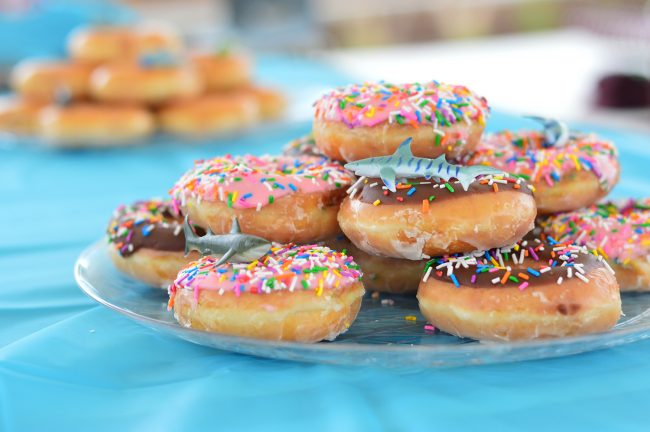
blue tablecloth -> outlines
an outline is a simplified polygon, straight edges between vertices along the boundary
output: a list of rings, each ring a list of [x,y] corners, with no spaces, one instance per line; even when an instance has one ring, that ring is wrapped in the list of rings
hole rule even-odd
[[[309,130],[308,121],[203,146],[175,144],[98,152],[89,151],[57,152],[36,147],[0,149],[0,278],[0,431],[148,430],[282,430],[287,431],[346,430],[446,430],[462,428],[493,430],[649,430],[650,413],[645,408],[650,391],[650,341],[569,358],[443,370],[395,370],[329,366],[269,360],[216,351],[157,334],[96,304],[80,292],[72,278],[72,265],[84,246],[101,237],[111,210],[120,203],[151,196],[163,196],[170,185],[195,159],[225,152],[276,152],[284,142]],[[621,149],[624,174],[616,195],[647,195],[649,136],[601,129],[602,133],[618,142]],[[342,83],[342,77],[317,64],[289,58],[266,58],[260,66],[266,77],[295,86],[328,86]],[[524,125],[524,121],[495,112],[489,129]]]

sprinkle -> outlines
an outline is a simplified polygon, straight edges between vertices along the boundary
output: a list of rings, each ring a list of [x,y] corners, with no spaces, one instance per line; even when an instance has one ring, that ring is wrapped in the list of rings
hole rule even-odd
[[[417,319],[417,317],[412,315],[408,315],[403,318],[408,321],[413,321],[414,323]]]
[[[381,203],[382,202],[378,199],[374,201],[373,204],[375,206],[379,206]]]

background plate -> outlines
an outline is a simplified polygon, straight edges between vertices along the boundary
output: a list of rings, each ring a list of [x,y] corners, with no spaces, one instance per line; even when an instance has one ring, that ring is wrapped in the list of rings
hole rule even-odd
[[[165,291],[152,289],[123,275],[115,269],[108,255],[105,242],[101,240],[88,247],[79,257],[75,266],[75,277],[82,290],[96,301],[160,332],[198,344],[235,352],[270,358],[347,365],[379,365],[389,367],[444,367],[517,361],[564,356],[621,345],[650,337],[650,294],[629,294],[623,296],[623,317],[614,329],[600,334],[551,340],[512,343],[480,342],[459,338],[440,332],[429,334],[423,330],[425,321],[419,312],[416,298],[382,294],[380,299],[365,297],[358,317],[348,332],[340,336],[336,341],[311,344],[276,342],[229,336],[180,327],[166,308],[167,296]],[[382,299],[392,300],[393,304],[382,303]],[[405,316],[415,316],[416,320],[406,320]]]

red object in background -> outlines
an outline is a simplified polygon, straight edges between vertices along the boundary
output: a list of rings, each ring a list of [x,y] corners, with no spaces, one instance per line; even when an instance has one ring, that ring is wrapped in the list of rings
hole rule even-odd
[[[606,76],[599,81],[597,91],[597,105],[602,107],[615,108],[637,108],[650,107],[650,80],[642,76],[636,75],[616,74]]]

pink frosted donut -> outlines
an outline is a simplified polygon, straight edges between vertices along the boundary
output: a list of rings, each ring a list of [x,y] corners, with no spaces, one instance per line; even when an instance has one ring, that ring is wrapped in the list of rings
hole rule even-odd
[[[572,212],[555,215],[541,221],[541,225],[546,232],[560,242],[571,242],[586,246],[596,255],[601,255],[610,261],[622,291],[650,291],[650,228],[650,198],[639,200],[628,200],[617,202],[606,202]]]
[[[563,211],[569,211],[591,205],[608,193],[618,181],[619,167],[616,148],[612,143],[593,134],[577,134],[570,137],[564,145],[544,147],[545,138],[543,132],[531,131],[503,131],[485,137],[479,144],[475,152],[466,163],[470,165],[489,165],[526,179],[535,187],[535,196],[539,215]]]
[[[251,263],[226,263],[215,267],[216,259],[209,256],[204,257],[184,268],[169,289],[170,297],[169,308],[173,308],[175,318],[186,327],[234,335],[267,339],[306,342],[316,342],[324,339],[333,340],[350,326],[356,317],[364,291],[359,268],[351,257],[322,245],[274,245],[268,254]]]
[[[347,188],[355,177],[339,164],[320,157],[256,156],[246,155],[242,156],[225,156],[196,162],[194,167],[181,178],[170,191],[171,195],[193,222],[203,227],[209,227],[216,233],[228,233],[233,217],[237,215],[242,231],[281,243],[308,243],[323,240],[340,232],[336,217]]]
[[[415,83],[398,85],[383,82],[355,84],[333,90],[316,101],[313,133],[317,145],[323,153],[332,159],[349,161],[392,154],[405,139],[412,138],[412,150],[415,156],[432,158],[444,154],[455,157],[470,153],[478,142],[483,131],[489,112],[488,102],[465,87],[431,81],[423,84]]]

